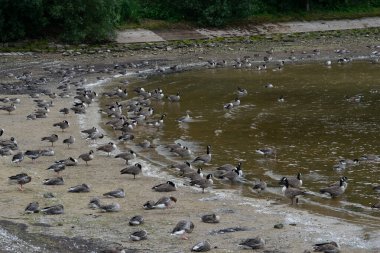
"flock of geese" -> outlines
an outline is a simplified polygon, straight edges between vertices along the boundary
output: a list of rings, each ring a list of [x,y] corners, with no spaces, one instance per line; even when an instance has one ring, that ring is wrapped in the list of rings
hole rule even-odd
[[[165,99],[171,103],[179,103],[181,99],[180,92],[165,97],[163,90],[159,88],[152,91],[146,91],[141,87],[134,90],[136,97],[127,100],[128,96],[127,89],[120,88],[101,94],[113,102],[99,112],[111,118],[104,124],[116,132],[120,131],[119,142],[130,142],[134,140],[135,129],[141,127],[159,129],[163,127],[166,114],[155,117],[152,101]],[[239,182],[244,179],[244,175],[241,161],[237,165],[225,164],[218,167],[212,172],[204,176],[202,166],[207,165],[212,161],[211,145],[207,145],[205,153],[196,157],[190,161],[185,161],[169,166],[178,170],[183,177],[188,178],[188,185],[199,187],[203,193],[213,185],[213,179],[227,180],[231,182]],[[7,139],[1,136],[7,131],[0,128],[0,155],[5,156],[12,156],[12,163],[21,164],[26,156],[33,161],[42,156],[54,156],[53,146],[61,138],[56,134],[42,137],[41,141],[51,143],[51,148],[34,150],[18,151],[19,147],[14,137]],[[85,153],[79,154],[77,158],[71,157],[53,162],[47,169],[56,172],[56,177],[45,179],[43,185],[64,185],[64,178],[59,174],[69,166],[77,166],[80,159],[88,166],[94,158],[96,152],[103,152],[109,156],[118,149],[116,144],[111,141]],[[83,88],[78,88],[73,105],[69,108],[62,108],[58,111],[64,115],[71,113],[85,114],[87,108],[98,95],[95,91]],[[285,197],[289,198],[292,204],[298,203],[298,196],[308,194],[304,188],[300,173],[295,177],[282,177],[279,182],[282,186],[282,191]],[[141,163],[130,163],[138,156],[133,149],[116,154],[113,158],[125,160],[126,167],[120,170],[120,174],[132,175],[134,179],[142,173],[143,167]],[[141,206],[146,210],[155,209],[169,209],[175,206],[177,198],[173,196],[164,196],[155,201],[150,200]],[[34,213],[41,212],[48,215],[55,215],[64,213],[64,208],[62,204],[40,208],[38,202],[30,202],[25,209],[25,213]],[[53,102],[34,97],[37,109],[26,117],[29,121],[47,117]],[[348,187],[347,177],[343,176],[338,181],[319,190],[323,194],[328,194],[333,198],[340,197]],[[172,235],[180,235],[182,239],[187,239],[187,234],[192,232],[195,224],[189,220],[180,220],[172,230]],[[119,203],[105,204],[98,198],[92,198],[87,205],[91,208],[98,209],[104,212],[116,212],[121,210]],[[192,154],[189,148],[179,143],[165,145],[169,151],[184,158],[189,158]],[[25,173],[18,174],[9,176],[9,180],[16,182],[19,186],[20,191],[24,191],[25,186],[33,179]],[[264,248],[265,240],[259,237],[247,239],[241,242],[240,246],[252,249]],[[0,107],[0,109],[10,114],[15,113],[16,106],[21,100],[17,98],[1,98],[0,102],[9,104]],[[95,142],[105,136],[99,129],[93,127],[80,131],[89,140]],[[223,106],[227,111],[240,105],[240,98],[248,94],[246,89],[238,87],[236,91],[237,98]],[[166,193],[176,191],[176,185],[172,180],[151,187],[154,191]],[[339,252],[339,245],[333,242],[314,245],[314,250],[324,252]],[[148,238],[147,230],[137,230],[128,237],[133,241],[140,241]],[[200,252],[211,250],[211,244],[207,241],[203,241],[191,247],[193,251]],[[102,194],[114,198],[125,198],[124,189],[119,188]],[[220,223],[220,217],[213,213],[202,216],[201,220],[206,223]],[[84,183],[69,188],[68,192],[78,193],[90,191],[90,187]],[[70,123],[66,120],[53,123],[52,128],[59,128],[62,134],[70,128]],[[257,153],[266,157],[276,157],[276,150],[270,148],[256,149]],[[267,185],[265,181],[259,180],[252,185],[252,189],[259,192],[266,190]],[[137,226],[144,223],[144,218],[138,215],[131,218],[129,222],[130,226]],[[69,149],[76,141],[72,135],[62,141]],[[141,148],[145,149],[153,147],[149,140],[136,144]],[[188,113],[177,121],[182,123],[192,121]],[[64,90],[69,82],[67,81],[57,88]],[[380,209],[380,202],[372,206]],[[55,98],[57,94],[48,94]]]

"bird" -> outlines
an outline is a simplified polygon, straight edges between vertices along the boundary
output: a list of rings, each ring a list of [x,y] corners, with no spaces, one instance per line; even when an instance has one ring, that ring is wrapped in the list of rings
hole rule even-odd
[[[203,178],[203,175],[202,168],[198,168],[195,172],[195,170],[192,170],[184,171],[183,176],[185,177],[187,177],[191,180],[189,181],[193,181],[198,180]]]
[[[106,152],[106,154],[107,152],[109,157],[110,155],[110,153],[116,149],[116,145],[112,142],[110,142],[108,143],[98,147],[97,150]]]
[[[104,193],[103,196],[118,198],[124,198],[125,196],[125,194],[124,189],[120,188],[117,189],[109,192]]]
[[[321,194],[327,193],[333,198],[337,197],[343,194],[345,191],[347,187],[347,185],[345,185],[345,181],[343,177],[341,177],[339,181],[339,185],[333,185],[326,188],[319,189]]]
[[[267,186],[267,183],[261,179],[260,179],[256,181],[255,181],[252,187],[252,189],[257,191],[259,194],[260,192],[265,190]]]
[[[82,130],[81,133],[85,133],[85,134],[89,135],[93,133],[98,132],[98,129],[95,127],[93,127],[89,129]]]
[[[34,160],[38,159],[41,155],[42,157],[42,153],[41,150],[28,150],[24,152],[24,155],[33,160],[31,161],[34,162]]]
[[[241,96],[245,96],[249,93],[248,92],[246,89],[239,87],[237,87],[237,89],[236,94],[241,97]]]
[[[19,152],[13,156],[12,159],[12,163],[18,164],[22,162],[24,159],[24,154],[23,152]]]
[[[214,213],[210,214],[206,214],[201,217],[202,222],[207,223],[219,223],[220,221],[220,216],[219,216]]]
[[[63,214],[64,212],[64,206],[61,204],[57,204],[59,205],[50,206],[42,208],[41,211],[42,213],[50,215],[54,215]]]
[[[94,159],[94,154],[93,156],[94,151],[92,150],[91,150],[87,153],[86,153],[79,155],[78,159],[81,159],[86,162],[86,165],[88,165],[88,161],[90,161]]]
[[[189,239],[186,237],[186,233],[191,233],[195,227],[192,221],[186,220],[180,220],[173,229],[171,233],[173,235],[181,235],[181,238],[184,239]]]
[[[265,244],[265,240],[259,237],[254,237],[256,238],[252,238],[246,239],[240,243],[239,242],[239,246],[242,246],[243,248],[252,249],[259,249],[263,248]]]
[[[204,252],[209,251],[211,250],[211,246],[209,242],[206,240],[207,241],[202,241],[194,245],[191,249],[191,251],[198,252]]]
[[[63,185],[64,183],[64,179],[61,177],[55,177],[57,178],[44,179],[43,182],[44,185]]]
[[[16,110],[16,106],[12,103],[11,105],[5,106],[0,107],[0,110],[3,110],[8,112],[10,116],[11,112],[12,112]]]
[[[202,193],[204,193],[204,189],[209,187],[212,186],[213,182],[212,178],[212,174],[208,174],[206,177],[206,178],[199,179],[199,180],[192,181],[191,180],[190,185],[195,186],[193,185],[198,185],[201,189],[202,187]]]
[[[54,123],[53,126],[55,127],[59,127],[62,131],[63,133],[65,129],[69,128],[70,125],[68,121],[66,120],[61,121],[63,122]]]
[[[279,184],[284,185],[284,179],[286,178],[290,187],[296,188],[300,188],[302,186],[303,182],[301,178],[301,173],[297,173],[297,177],[290,177],[292,178],[286,177],[282,177]]]
[[[131,226],[135,226],[140,225],[144,223],[144,218],[140,215],[135,215],[137,216],[133,216],[129,221],[129,225]]]
[[[25,173],[22,173],[18,174],[14,176],[10,176],[9,179],[12,181],[18,182],[16,183],[19,184],[19,189],[22,191],[24,191],[23,185],[27,184],[27,183],[31,182],[31,177],[29,176]]]
[[[159,192],[167,192],[176,191],[176,187],[175,183],[171,181],[167,181],[166,183],[159,184],[155,186],[152,187],[153,190]]]
[[[152,201],[148,201],[143,205],[144,209],[150,210],[151,209],[162,209],[173,208],[176,202],[177,202],[177,198],[170,196],[172,197],[163,196],[165,197],[162,197],[157,201],[156,202]]]
[[[39,203],[37,202],[32,202],[30,203],[29,203],[25,209],[25,213],[31,214],[32,213],[38,213],[40,211],[39,207]]]
[[[49,142],[51,142],[52,146],[54,146],[54,141],[55,143],[58,139],[58,135],[56,134],[52,134],[51,136],[43,137],[42,136],[41,141],[45,141],[45,140]]]
[[[74,144],[75,140],[76,139],[72,136],[71,136],[68,138],[63,140],[63,142],[65,145],[66,143],[69,149],[70,147],[70,145]]]
[[[196,157],[193,161],[193,163],[202,163],[206,164],[210,162],[211,160],[211,145],[208,145],[207,147],[206,154]]]
[[[69,109],[65,107],[61,109],[58,111],[64,115],[70,114],[69,113]]]
[[[77,193],[88,192],[90,191],[90,187],[87,184],[83,183],[84,184],[74,186],[69,188],[68,191],[68,192]]]
[[[334,253],[338,253],[340,252],[340,248],[339,244],[333,241],[328,242],[318,243],[313,246],[313,250],[317,252]]]
[[[65,166],[76,166],[78,164],[78,160],[72,157],[69,157],[69,158],[61,160],[55,161],[55,163],[65,164]]]
[[[127,165],[129,162],[129,160],[132,160],[136,158],[137,157],[135,152],[132,150],[128,150],[130,151],[120,153],[115,156],[115,158],[121,158],[125,160]]]
[[[296,203],[298,203],[298,199],[297,196],[301,195],[305,195],[307,191],[296,188],[290,187],[288,180],[285,176],[283,179],[283,181],[284,185],[282,189],[284,196],[290,199],[291,199],[291,203],[293,206],[294,202],[294,199],[296,199]]]
[[[145,230],[138,230],[140,231],[136,231],[131,234],[130,234],[129,238],[133,241],[135,241],[146,240],[147,238],[147,231]]]
[[[117,212],[121,209],[120,204],[117,203],[105,204],[104,205],[100,203],[100,200],[98,198],[94,198],[90,200],[90,204],[95,207],[99,209],[103,212]]]
[[[380,202],[378,202],[374,204],[371,206],[371,208],[375,208],[380,209]]]
[[[276,159],[276,153],[277,153],[275,149],[269,148],[260,148],[262,149],[257,149],[256,152],[257,153],[261,155],[264,155],[266,157],[270,156],[274,156]]]
[[[134,177],[135,180],[136,175],[140,174],[142,170],[142,165],[140,163],[136,163],[133,165],[128,166],[120,171],[122,175],[123,174],[132,174]]]
[[[171,95],[167,96],[168,100],[171,102],[179,102],[181,97],[180,96],[180,92],[178,92],[174,95]]]
[[[65,163],[55,163],[51,165],[47,168],[47,170],[51,170],[55,172],[59,175],[60,172],[64,170],[66,166]]]

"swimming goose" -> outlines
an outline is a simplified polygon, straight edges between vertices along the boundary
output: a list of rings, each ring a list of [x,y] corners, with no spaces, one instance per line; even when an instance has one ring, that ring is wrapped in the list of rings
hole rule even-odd
[[[132,150],[128,150],[130,151],[120,153],[115,156],[115,158],[120,158],[124,159],[126,164],[128,164],[130,159],[131,160],[132,160],[136,158],[136,153]]]
[[[177,92],[176,95],[171,95],[167,96],[168,100],[171,102],[179,102],[180,100],[180,92]]]
[[[159,184],[155,186],[152,187],[152,190],[159,192],[167,192],[176,191],[176,187],[175,183],[171,181],[167,181],[166,183]]]
[[[59,127],[62,131],[62,132],[70,126],[69,122],[66,120],[64,120],[64,121],[56,123],[53,124],[54,127]]]
[[[265,241],[265,240],[259,237],[254,237],[256,238],[250,238],[245,240],[240,243],[239,242],[239,246],[242,246],[243,248],[254,249],[260,249],[264,247]]]
[[[338,253],[340,252],[340,248],[339,244],[333,241],[330,242],[318,243],[313,246],[313,250],[317,252],[334,253]]]
[[[71,136],[68,138],[63,140],[63,142],[65,145],[66,143],[69,149],[70,147],[70,145],[74,144],[75,140],[76,139],[72,136]]]
[[[43,182],[44,185],[63,185],[64,183],[64,179],[61,177],[55,177],[57,178],[44,179]]]
[[[189,239],[186,237],[186,233],[190,233],[193,231],[194,227],[194,225],[192,221],[186,220],[180,220],[173,229],[171,234],[174,235],[181,235],[181,238],[184,239]]]
[[[108,155],[109,157],[110,155],[110,153],[116,149],[116,145],[112,142],[110,142],[108,143],[98,147],[97,150],[106,152]]]
[[[296,188],[294,188],[290,187],[288,180],[285,176],[282,181],[283,181],[284,185],[283,189],[282,187],[282,191],[284,195],[284,196],[290,199],[291,199],[291,203],[293,206],[294,202],[294,198],[296,201],[296,203],[298,203],[298,199],[297,196],[301,195],[305,195],[307,191]]]
[[[343,177],[341,179],[340,177],[339,185],[333,185],[326,188],[324,188],[320,189],[320,193],[325,194],[323,193],[327,193],[333,198],[337,197],[343,194],[345,191],[347,187],[347,185],[345,185],[345,181]]]
[[[80,184],[82,185],[77,185],[69,188],[68,191],[68,192],[77,193],[88,192],[90,191],[90,187],[86,184]]]
[[[187,112],[185,116],[182,116],[175,121],[182,123],[186,123],[191,122],[192,118],[190,116],[188,112]]]
[[[144,223],[144,218],[142,216],[138,215],[134,216],[129,220],[129,225],[131,226],[135,226],[140,225]]]
[[[138,230],[140,231],[136,231],[131,234],[130,234],[129,238],[133,241],[135,241],[146,240],[147,238],[147,231],[145,230]]]
[[[40,211],[39,208],[39,203],[37,202],[32,202],[30,203],[29,203],[25,209],[25,213],[31,214],[32,213],[38,213]]]
[[[257,153],[261,155],[264,155],[265,157],[270,156],[274,156],[276,159],[276,150],[271,148],[264,148],[260,149],[257,149],[256,152]]]
[[[52,136],[43,137],[42,136],[41,141],[45,141],[45,140],[49,142],[51,142],[52,146],[54,146],[54,141],[55,143],[58,139],[58,135],[54,134],[50,135]]]
[[[22,162],[24,158],[24,153],[22,152],[20,152],[16,154],[12,157],[12,163],[18,164]]]
[[[45,214],[52,215],[63,214],[64,212],[64,206],[60,204],[59,205],[51,206],[42,208],[41,211],[41,212]]]
[[[194,245],[191,249],[191,251],[198,252],[204,252],[209,251],[211,250],[211,246],[209,242],[207,241],[202,241]]]
[[[296,188],[300,188],[302,186],[303,182],[301,178],[301,173],[299,173],[298,172],[297,177],[282,177],[279,183],[281,185],[285,185],[284,179],[286,178],[290,187]]]
[[[151,209],[162,209],[173,208],[177,200],[176,198],[171,196],[172,197],[163,196],[165,197],[161,197],[157,202],[149,201],[144,204],[143,207],[148,210]]]
[[[203,163],[205,164],[210,162],[211,160],[211,145],[208,145],[207,148],[206,154],[204,155],[199,156],[194,159],[193,162],[194,163]]]
[[[219,223],[220,221],[220,216],[219,216],[214,213],[210,214],[207,214],[202,216],[201,218],[202,222],[207,223]]]
[[[205,177],[207,178],[198,179],[200,180],[195,180],[190,182],[190,185],[195,186],[193,185],[198,185],[201,189],[202,187],[202,193],[204,193],[204,189],[212,186],[213,182],[212,178],[212,174],[209,174]]]
[[[19,184],[19,188],[22,192],[24,190],[23,185],[28,183],[31,182],[31,177],[29,176],[25,173],[21,173],[13,176],[11,176],[8,178],[12,181],[18,182],[16,183]]]
[[[47,170],[51,170],[57,173],[57,175],[59,175],[61,171],[65,170],[66,165],[64,164],[66,163],[55,163],[51,165],[47,168]]]
[[[136,175],[140,174],[142,170],[142,165],[138,163],[136,163],[133,165],[128,166],[120,171],[122,175],[123,174],[132,174],[134,177],[135,180]]]
[[[91,150],[87,153],[81,154],[78,158],[79,160],[79,158],[86,162],[86,165],[88,165],[88,161],[90,161],[94,159],[93,150]]]
[[[249,92],[245,89],[240,87],[237,87],[237,91],[236,92],[238,96],[246,96],[248,93]]]
[[[124,189],[120,188],[117,189],[109,192],[104,193],[103,196],[118,198],[124,198],[125,196],[125,194]]]

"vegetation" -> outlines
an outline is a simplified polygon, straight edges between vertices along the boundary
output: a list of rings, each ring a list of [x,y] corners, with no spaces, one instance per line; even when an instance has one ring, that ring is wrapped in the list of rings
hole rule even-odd
[[[0,0],[0,42],[14,41],[29,38],[52,38],[71,43],[97,43],[112,39],[116,27],[127,24],[138,24],[142,21],[148,19],[161,20],[160,25],[180,22],[203,26],[222,26],[236,22],[244,23],[251,22],[268,22],[301,19],[305,20],[327,18],[355,18],[365,16],[371,16],[380,14],[380,0],[64,0]]]

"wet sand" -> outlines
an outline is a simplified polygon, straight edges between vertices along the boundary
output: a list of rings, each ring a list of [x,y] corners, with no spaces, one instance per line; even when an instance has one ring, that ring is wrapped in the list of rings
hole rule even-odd
[[[312,245],[317,242],[333,240],[340,242],[343,252],[377,252],[376,245],[378,234],[359,225],[350,224],[342,220],[315,215],[302,211],[302,205],[290,206],[287,201],[272,199],[252,199],[235,197],[239,189],[231,190],[221,190],[207,189],[203,195],[201,189],[184,185],[184,180],[166,174],[166,169],[158,167],[138,157],[133,163],[139,161],[143,166],[143,175],[138,175],[135,180],[131,175],[120,175],[120,170],[125,167],[124,161],[112,157],[118,152],[113,152],[110,157],[100,151],[96,151],[96,147],[113,140],[108,136],[94,143],[87,141],[80,131],[97,125],[101,120],[97,102],[91,104],[86,115],[76,115],[71,112],[66,117],[58,113],[61,107],[71,107],[76,87],[72,87],[70,98],[53,98],[55,105],[46,119],[26,120],[26,115],[33,112],[35,106],[32,98],[26,95],[17,95],[22,101],[11,115],[0,110],[1,128],[5,129],[5,133],[1,138],[15,137],[21,150],[46,148],[50,148],[50,143],[40,141],[41,137],[56,134],[60,137],[54,146],[55,156],[40,157],[33,163],[28,157],[18,166],[10,163],[11,157],[0,157],[2,183],[0,187],[2,194],[0,205],[2,219],[26,224],[28,232],[60,236],[102,240],[106,248],[116,248],[135,249],[141,252],[188,252],[195,243],[207,239],[213,248],[211,252],[237,252],[241,250],[237,245],[244,239],[259,236],[266,240],[265,248],[256,252],[301,252],[312,249]],[[154,65],[170,66],[175,64],[202,63],[207,59],[232,59],[256,52],[245,44],[231,44],[220,55],[220,48],[181,48],[156,54],[158,50],[116,53],[101,53],[94,56],[64,57],[52,54],[37,54],[33,56],[14,56],[3,59],[2,74],[30,69],[35,73],[41,70],[39,66],[49,63],[53,66],[73,66],[77,64],[102,66],[119,62],[140,62],[145,59],[150,64],[136,68],[131,66],[128,73],[144,73],[144,69],[158,70]],[[334,53],[333,48],[337,49],[344,45],[338,40],[326,45],[318,55],[313,53],[311,45],[318,46],[318,41],[307,41],[307,46],[299,48],[295,43],[285,51],[282,44],[275,49],[282,52],[274,55],[275,59],[287,59],[289,50],[297,50],[292,54],[300,60],[324,60],[328,57],[332,59],[342,56]],[[61,173],[66,183],[60,186],[42,186],[43,179],[57,176],[52,172],[45,169],[56,160],[65,159],[71,156],[75,158],[91,149],[95,151],[95,159],[90,161],[88,167],[81,159],[78,166],[68,167]],[[24,209],[28,203],[37,200],[42,207],[58,204],[64,204],[65,214],[52,216],[40,214],[24,215]],[[162,196],[175,196],[178,200],[174,208],[162,210],[143,210],[143,204],[149,200],[156,200]],[[184,219],[191,219],[196,227],[187,240],[169,235],[176,223]],[[119,213],[104,213],[88,208],[90,198],[99,196],[104,203],[118,203],[122,206]],[[32,182],[26,185],[23,192],[8,183],[8,177],[24,171],[32,176]],[[151,186],[168,181],[170,178],[178,184],[178,191],[171,193],[158,193],[151,190]],[[120,187],[125,189],[126,197],[122,199],[111,199],[102,197],[103,193]],[[129,233],[144,228],[148,233],[148,240],[133,242],[129,240]],[[200,221],[201,214],[215,213],[221,216],[221,222],[217,224],[207,224]],[[88,184],[92,190],[88,193],[68,193],[67,188],[83,183]],[[353,40],[346,46],[352,46],[351,51],[357,55],[368,55],[371,49],[361,44],[354,48],[355,41]],[[140,214],[145,218],[145,223],[137,228],[127,225],[130,217]],[[88,78],[87,85],[96,83],[95,76],[109,77],[118,73],[114,71],[110,73],[82,74]],[[239,227],[247,231],[219,234],[211,233],[217,230],[232,227]],[[70,127],[63,132],[52,125],[65,119],[69,121]],[[77,139],[70,149],[61,141],[71,135]],[[256,49],[262,56],[264,50],[277,44],[271,42]],[[105,84],[87,86],[101,93]],[[56,197],[48,200],[42,196],[47,192],[53,192]],[[275,230],[274,225],[282,222],[284,228]],[[372,36],[369,42],[374,46],[376,41]],[[56,252],[64,252],[68,250],[63,247]],[[42,95],[43,99],[50,100],[48,96]],[[31,246],[29,252],[34,252]]]

